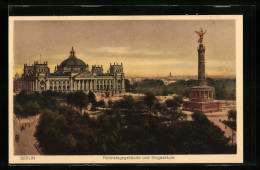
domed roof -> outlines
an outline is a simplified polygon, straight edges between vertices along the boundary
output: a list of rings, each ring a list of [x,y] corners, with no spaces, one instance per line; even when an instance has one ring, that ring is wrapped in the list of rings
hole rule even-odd
[[[72,49],[70,53],[71,53],[68,59],[64,60],[60,65],[61,66],[86,66],[85,62],[77,58],[76,57],[75,52],[72,46]]]

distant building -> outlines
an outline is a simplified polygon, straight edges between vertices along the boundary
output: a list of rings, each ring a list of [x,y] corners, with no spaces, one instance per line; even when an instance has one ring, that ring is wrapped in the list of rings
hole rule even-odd
[[[127,78],[129,81],[131,85],[132,85],[137,82],[139,82],[145,79],[146,78],[142,78],[138,77],[136,78],[131,77]]]
[[[171,72],[170,72],[168,77],[161,80],[163,81],[165,85],[168,85],[176,82],[176,79],[172,76]]]
[[[54,73],[50,73],[50,69],[47,62],[41,63],[35,62],[31,67],[24,63],[24,72],[22,76],[22,89],[32,92],[39,91],[39,92],[48,90],[66,92],[83,91],[87,92],[92,91],[96,93],[100,93],[111,92],[112,94],[125,92],[125,76],[123,70],[123,64],[111,64],[110,62],[110,67],[107,73],[103,73],[103,65],[99,66],[93,65],[91,71],[89,71],[89,65],[83,61],[77,58],[74,50],[72,46],[69,58],[65,59],[60,65],[55,66],[55,70]]]
[[[18,73],[17,72],[14,78],[13,85],[13,91],[15,92],[19,92],[17,91],[21,90],[22,86],[22,83],[21,78],[20,78]]]

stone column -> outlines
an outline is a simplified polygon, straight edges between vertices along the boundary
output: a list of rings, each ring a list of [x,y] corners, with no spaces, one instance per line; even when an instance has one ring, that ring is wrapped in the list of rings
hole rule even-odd
[[[80,80],[77,81],[78,85],[78,89],[76,90],[81,90],[81,84]]]
[[[71,77],[70,78],[70,91],[73,91],[73,87],[74,89],[73,85],[73,81]]]
[[[85,82],[86,81],[82,80],[82,90],[85,91]]]
[[[40,85],[40,81],[38,81],[38,91],[40,91],[41,90]]]
[[[206,81],[205,72],[205,46],[203,44],[199,44],[198,51],[198,82],[199,86],[203,86],[207,85]]]
[[[114,94],[116,91],[116,87],[117,89],[116,84],[116,78],[114,76],[113,83],[113,88]]]
[[[86,91],[89,91],[89,80],[86,80]]]
[[[92,86],[92,80],[90,78],[89,83],[89,88],[92,92],[93,89]]]
[[[63,80],[61,80],[61,91],[65,90],[63,88]]]
[[[36,78],[36,90],[34,91],[38,91],[38,80]]]
[[[77,86],[76,81],[77,80],[74,80],[73,85],[73,91],[75,91]]]
[[[46,90],[49,90],[50,88],[50,81],[48,80],[46,80]]]
[[[97,80],[96,79],[92,80],[94,81],[94,90],[98,89],[97,88]]]
[[[124,91],[125,87],[125,79],[123,77],[122,82],[122,88]]]

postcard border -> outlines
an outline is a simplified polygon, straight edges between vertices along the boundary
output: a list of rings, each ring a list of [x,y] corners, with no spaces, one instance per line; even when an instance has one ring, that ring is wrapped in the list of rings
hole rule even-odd
[[[9,114],[8,118],[9,124],[9,164],[39,164],[68,163],[73,164],[77,163],[84,164],[89,163],[87,164],[99,163],[103,164],[120,163],[129,163],[133,164],[148,163],[156,164],[165,163],[243,163],[243,15],[185,15],[181,16],[167,15],[161,15],[157,16],[52,16],[54,17],[46,16],[32,16],[28,17],[12,16],[9,17],[9,36],[8,40],[9,48],[9,55],[8,59],[9,63],[9,69],[8,75],[9,79],[9,89],[13,89],[13,69],[10,69],[14,67],[13,62],[13,22],[19,20],[154,20],[158,19],[163,20],[228,20],[232,19],[236,21],[236,84],[237,92],[236,90],[237,122],[237,154],[233,154],[195,155],[155,155],[158,156],[174,156],[171,162],[167,159],[145,161],[136,159],[129,160],[107,159],[102,159],[104,155],[90,155],[84,156],[80,155],[72,156],[43,156],[27,155],[28,157],[33,156],[35,160],[21,160],[21,156],[14,156],[13,139],[13,90],[9,90]],[[142,155],[124,155],[127,156],[144,156]],[[115,155],[120,157],[123,155]]]

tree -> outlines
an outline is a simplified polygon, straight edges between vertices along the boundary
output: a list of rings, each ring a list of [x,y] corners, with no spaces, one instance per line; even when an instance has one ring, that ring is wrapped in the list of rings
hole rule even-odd
[[[121,103],[123,109],[124,108],[133,109],[135,102],[132,96],[130,95],[127,95],[123,96],[123,99]]]
[[[162,94],[163,96],[167,96],[169,93],[169,92],[168,88],[164,86],[162,90]]]
[[[154,109],[155,111],[160,113],[161,111],[162,113],[163,108],[161,103],[157,102],[154,104]]]
[[[89,91],[88,96],[89,102],[92,103],[92,104],[96,102],[96,98],[94,93],[91,91]]]
[[[74,105],[80,108],[80,112],[82,113],[82,108],[87,106],[89,101],[88,96],[82,91],[78,91],[80,92],[75,92],[74,95],[73,99],[74,97],[73,103]]]
[[[97,102],[97,106],[99,107],[103,107],[102,108],[106,107],[106,105],[104,101],[105,100],[99,100],[101,101]]]
[[[91,109],[92,111],[96,111],[96,108],[98,105],[97,101],[95,101],[90,104],[92,104]]]
[[[108,106],[110,109],[113,105],[113,102],[110,98],[108,102]]]
[[[24,111],[23,107],[19,104],[18,103],[14,103],[14,113],[17,115],[24,116]]]
[[[72,93],[68,93],[66,97],[67,101],[68,104],[72,106],[73,104],[74,98],[74,94]]]
[[[125,79],[125,86],[126,92],[130,92],[132,88],[132,87],[129,80],[127,79]]]
[[[178,104],[179,103],[180,106],[183,102],[183,97],[181,96],[175,96],[174,98],[174,102],[175,100]]]
[[[25,106],[24,111],[27,116],[32,116],[37,114],[40,113],[41,108],[39,104],[37,102],[33,101],[29,101]]]
[[[194,120],[201,123],[209,123],[209,120],[208,119],[203,112],[197,111],[195,111],[192,115],[193,120]]]
[[[14,97],[14,101],[21,105],[24,105],[28,102],[29,98],[25,91],[23,89],[21,92]]]
[[[228,119],[233,119],[231,120],[236,121],[236,114],[237,114],[236,110],[229,110],[228,113]]]
[[[156,100],[155,95],[153,93],[149,92],[147,92],[144,98],[144,102],[149,108],[150,115],[152,112],[152,108]]]
[[[169,99],[165,101],[166,106],[171,108],[172,111],[176,111],[178,108],[179,106],[180,108],[180,104],[174,100],[170,99]]]

